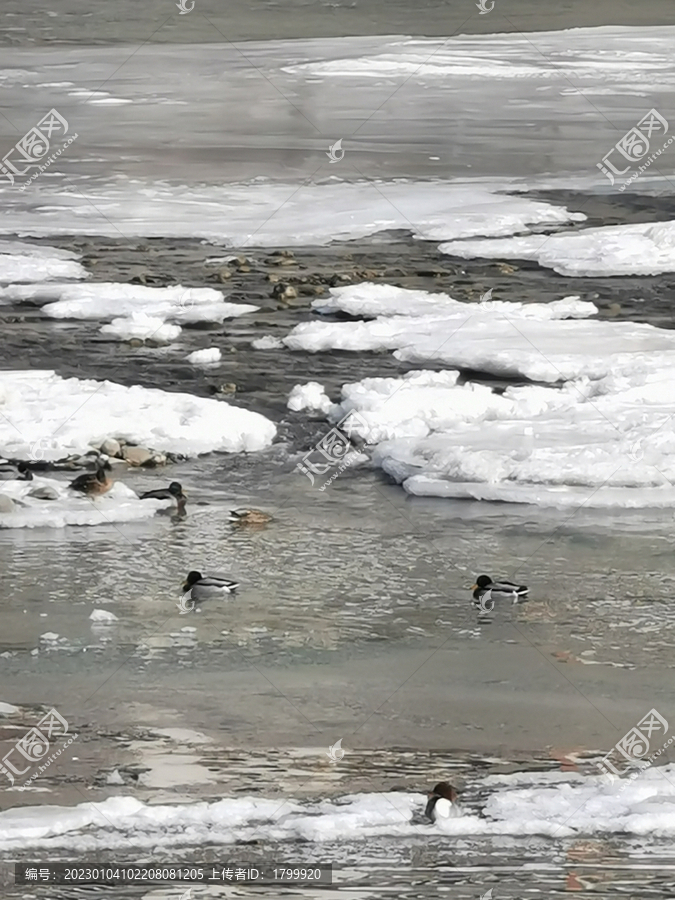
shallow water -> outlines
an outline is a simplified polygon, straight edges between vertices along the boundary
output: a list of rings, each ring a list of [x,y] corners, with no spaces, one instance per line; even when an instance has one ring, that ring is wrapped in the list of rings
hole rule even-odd
[[[441,777],[457,780],[472,811],[486,803],[477,779],[487,771],[592,771],[592,752],[606,750],[654,706],[669,719],[674,621],[673,513],[550,509],[411,498],[367,466],[347,471],[322,494],[294,466],[326,429],[325,422],[289,412],[284,403],[293,384],[320,379],[334,397],[344,381],[402,371],[390,354],[293,354],[247,349],[253,336],[284,333],[307,316],[308,296],[295,308],[278,309],[258,258],[249,277],[229,280],[232,299],[259,304],[261,312],[219,329],[185,329],[179,361],[167,351],[103,342],[94,323],[46,322],[36,309],[2,307],[2,366],[52,366],[60,373],[211,394],[236,382],[236,402],[266,413],[279,424],[280,442],[263,454],[214,456],[160,470],[122,474],[129,486],[145,490],[177,477],[190,493],[187,517],[65,530],[0,530],[0,566],[3,572],[2,697],[20,707],[19,716],[0,720],[3,748],[55,706],[79,735],[76,746],[25,793],[0,791],[0,807],[95,802],[118,794],[166,804],[250,795],[309,801],[364,791],[424,792]],[[500,0],[491,16],[478,16],[473,4],[246,3],[178,16],[173,3],[95,4],[84,13],[66,0],[54,11],[9,1],[0,37],[10,48],[3,57],[4,112],[0,141],[7,148],[54,105],[81,135],[59,165],[24,194],[4,190],[4,229],[81,234],[65,244],[83,250],[96,279],[205,284],[213,273],[191,241],[127,241],[113,226],[109,242],[92,240],[118,213],[141,216],[156,199],[167,221],[181,217],[187,231],[223,202],[222,184],[262,176],[274,181],[468,177],[529,180],[597,191],[555,197],[590,215],[589,224],[664,219],[672,215],[669,198],[610,197],[595,164],[647,108],[672,106],[672,28],[649,33],[644,26],[673,21],[669,4],[566,3],[564,9]],[[324,842],[241,843],[236,861],[333,862],[336,888],[356,899],[385,894],[410,897],[545,897],[568,891],[584,896],[667,897],[674,893],[672,841],[661,837],[554,838],[432,834],[420,818],[415,835]],[[443,259],[430,244],[384,233],[346,248],[307,248],[302,261],[323,274],[376,268],[376,279],[475,299],[492,286],[518,299],[549,300],[574,292],[598,302],[603,314],[672,326],[669,278],[567,279],[527,264],[508,275],[494,264]],[[524,48],[521,38],[455,41],[448,59],[437,45],[424,45],[449,71],[354,77],[283,70],[290,64],[400,53],[383,34],[443,35],[488,30],[518,32],[598,23],[638,25],[649,57],[633,57],[619,28],[600,49],[591,34],[582,54],[567,51],[567,36]],[[194,567],[234,574],[243,586],[230,600],[181,616],[177,604],[185,573]],[[470,602],[470,586],[479,571],[529,583],[530,601],[480,617]],[[180,898],[187,885],[160,888],[50,888],[49,897]],[[262,530],[237,529],[225,521],[228,509],[248,505],[270,510],[275,519]],[[181,360],[206,340],[228,351],[220,366],[207,375]],[[9,867],[20,854],[4,854],[0,872],[5,897],[33,898],[45,891],[12,887]],[[188,839],[181,844],[181,858],[205,862],[223,853]],[[344,135],[345,164],[328,164],[326,146]],[[196,896],[238,896],[268,889],[197,889]],[[115,613],[117,622],[95,626],[88,617],[99,607]],[[340,739],[346,754],[339,767],[328,764],[326,751]],[[530,65],[528,77],[500,77],[499,66]],[[168,207],[165,200],[179,183],[195,190]],[[326,890],[286,887],[284,895],[313,898]],[[475,71],[448,74],[462,52]],[[176,863],[160,838],[153,861]],[[131,831],[122,861],[139,860]],[[68,855],[63,848],[42,854],[54,860]]]

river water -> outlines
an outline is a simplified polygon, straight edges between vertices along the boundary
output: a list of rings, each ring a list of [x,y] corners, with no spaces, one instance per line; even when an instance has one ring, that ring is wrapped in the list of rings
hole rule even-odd
[[[606,751],[653,707],[670,720],[673,614],[672,511],[545,511],[532,506],[415,499],[368,466],[346,471],[322,493],[294,465],[326,430],[325,420],[285,408],[292,385],[320,380],[334,397],[344,382],[405,371],[388,353],[296,353],[249,350],[255,336],[280,335],[311,316],[307,301],[289,310],[271,301],[261,242],[282,246],[288,236],[309,270],[330,274],[375,267],[386,281],[476,300],[478,291],[509,285],[521,300],[542,301],[574,292],[597,303],[601,314],[671,327],[670,278],[569,279],[526,265],[514,277],[483,261],[459,264],[439,255],[433,242],[413,241],[416,182],[456,178],[558,191],[556,201],[587,213],[591,224],[662,220],[671,216],[667,160],[637,198],[612,196],[595,163],[649,107],[672,111],[672,17],[668,4],[563,4],[555,13],[524,0],[498,1],[494,13],[480,17],[472,4],[257,3],[208,9],[204,2],[184,17],[169,3],[41,6],[9,2],[4,10],[0,140],[7,149],[51,107],[58,109],[78,136],[55,170],[24,193],[3,186],[2,232],[33,235],[83,253],[95,280],[209,284],[207,258],[229,244],[244,244],[254,272],[234,275],[227,291],[262,310],[208,333],[226,357],[217,369],[203,373],[154,349],[104,341],[96,323],[46,320],[36,308],[2,306],[1,367],[52,368],[62,375],[98,378],[213,396],[226,384],[236,386],[235,402],[268,415],[280,429],[277,444],[260,454],[207,457],[121,478],[140,491],[178,478],[190,495],[187,517],[62,530],[0,529],[2,699],[21,709],[0,728],[9,742],[54,706],[79,735],[77,745],[27,792],[1,791],[1,810],[102,803],[118,795],[160,807],[252,796],[305,805],[313,822],[321,822],[351,795],[421,796],[443,777],[459,781],[467,810],[478,815],[498,788],[485,777],[514,774],[592,780],[595,757]],[[494,900],[574,891],[581,895],[665,898],[673,894],[670,823],[554,831],[530,830],[518,812],[503,833],[444,834],[423,823],[421,797],[412,820],[404,801],[391,823],[340,831],[333,823],[287,830],[260,817],[227,823],[212,839],[196,825],[144,831],[114,820],[92,838],[34,832],[20,845],[0,847],[5,897],[47,896],[45,889],[10,885],[15,860],[92,858],[206,862],[234,842],[238,860],[334,864],[339,891],[355,898],[382,896],[477,898],[492,888]],[[230,572],[243,588],[226,603],[183,616],[177,606],[183,577],[192,568]],[[530,601],[480,617],[469,601],[472,582],[483,571],[529,583]],[[159,888],[50,888],[49,897],[179,898],[188,885]],[[412,199],[394,225],[380,207],[374,180],[406,179]],[[341,221],[338,237],[353,240],[329,246],[331,217],[346,214],[322,189],[351,183],[354,232]],[[262,507],[274,517],[264,529],[235,528],[226,521],[229,508]],[[287,219],[265,195],[269,185],[310,189]],[[265,889],[208,887],[195,896],[237,896]],[[572,26],[605,25],[603,33],[536,34]],[[100,607],[118,616],[112,625],[92,625],[90,614]],[[202,327],[184,330],[186,351],[202,345]],[[332,166],[325,153],[341,137],[345,160]],[[326,751],[340,739],[345,757],[333,766]],[[321,888],[286,888],[288,896],[316,897]]]

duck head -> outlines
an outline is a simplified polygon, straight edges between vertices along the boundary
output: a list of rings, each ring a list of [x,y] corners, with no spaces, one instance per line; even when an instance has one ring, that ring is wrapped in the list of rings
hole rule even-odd
[[[493,583],[491,577],[486,575],[482,575],[477,578],[476,583],[472,586],[471,590],[480,589],[486,588]]]
[[[191,586],[198,582],[202,579],[202,574],[197,571],[190,571],[187,576],[186,581],[183,587],[184,591],[189,590]]]
[[[428,795],[428,802],[425,811],[425,815],[433,821],[434,817],[434,809],[438,800],[442,798],[450,802],[451,804],[457,802],[458,792],[454,786],[447,782],[441,782],[436,785]]]
[[[170,483],[168,490],[175,497],[179,498],[187,496],[183,491],[181,483],[175,482]]]

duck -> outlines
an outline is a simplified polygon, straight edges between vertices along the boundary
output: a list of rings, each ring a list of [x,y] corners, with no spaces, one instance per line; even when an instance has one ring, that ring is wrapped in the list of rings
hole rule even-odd
[[[221,599],[233,592],[239,587],[239,583],[230,579],[214,576],[203,576],[201,572],[197,571],[190,571],[183,586],[183,593],[190,592],[191,599],[198,601],[216,599]]]
[[[239,509],[230,511],[229,520],[240,525],[261,525],[266,524],[272,520],[272,516],[264,511],[253,509]]]
[[[110,490],[113,484],[113,480],[106,473],[112,470],[109,461],[99,462],[95,473],[85,473],[79,476],[68,485],[69,488],[89,496],[96,496],[104,494]]]
[[[441,782],[436,785],[428,795],[428,802],[425,810],[425,814],[433,823],[439,819],[443,819],[460,815],[461,813],[458,803],[458,791],[454,786],[447,782]]]
[[[10,464],[4,464],[0,465],[0,480],[4,481],[11,480],[19,480],[30,481],[33,479],[33,475],[26,462],[20,462],[16,467]]]
[[[514,603],[528,594],[529,590],[527,586],[517,584],[503,580],[495,583],[490,576],[482,575],[477,578],[476,582],[472,587],[474,600],[481,602],[489,590],[490,596],[495,599],[508,598],[512,599]]]
[[[187,500],[187,494],[184,492],[180,483],[174,481],[170,483],[169,487],[164,489],[158,489],[141,494],[140,499],[145,499],[168,500],[172,501],[172,505],[179,510],[184,510]]]

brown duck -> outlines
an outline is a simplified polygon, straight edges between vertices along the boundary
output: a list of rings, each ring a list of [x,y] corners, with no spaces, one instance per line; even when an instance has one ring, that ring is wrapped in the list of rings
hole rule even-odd
[[[113,485],[113,480],[106,473],[111,471],[111,465],[106,461],[99,463],[95,473],[85,473],[79,476],[69,484],[69,488],[73,490],[89,496],[96,496],[104,494],[110,490]]]

